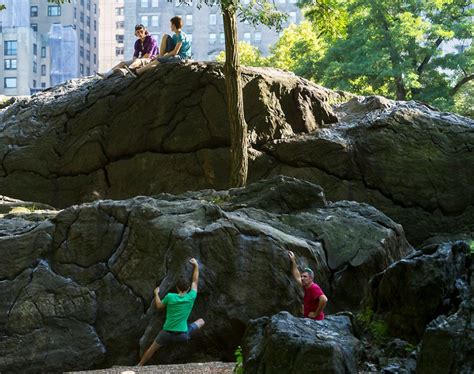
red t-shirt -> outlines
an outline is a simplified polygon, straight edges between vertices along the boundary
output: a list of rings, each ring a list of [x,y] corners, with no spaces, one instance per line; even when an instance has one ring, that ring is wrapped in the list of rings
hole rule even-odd
[[[325,294],[316,283],[312,283],[309,287],[304,289],[304,317],[309,318],[308,316],[310,312],[315,312],[318,306],[319,302],[319,297]],[[324,314],[322,311],[314,320],[324,320]]]

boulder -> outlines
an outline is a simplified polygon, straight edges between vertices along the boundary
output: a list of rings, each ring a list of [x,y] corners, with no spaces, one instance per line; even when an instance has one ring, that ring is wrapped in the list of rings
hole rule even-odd
[[[213,62],[161,66],[138,78],[84,79],[74,80],[28,98],[17,98],[0,111],[0,191],[8,196],[45,203],[59,208],[100,199],[122,199],[140,195],[155,195],[163,192],[176,194],[191,190],[228,188],[229,175],[229,126],[222,66]],[[323,187],[330,201],[351,200],[368,203],[403,225],[411,242],[417,245],[436,233],[449,235],[474,231],[474,211],[474,122],[470,119],[438,111],[416,102],[396,102],[380,97],[359,97],[326,89],[294,75],[274,69],[244,68],[242,73],[245,115],[249,131],[249,182],[277,175],[285,175],[307,180]]]
[[[372,297],[374,303],[373,309],[386,323],[390,334],[407,340],[413,343],[419,342],[423,335],[427,324],[438,316],[454,314],[465,297],[466,280],[468,276],[470,263],[469,252],[469,246],[465,241],[425,247],[392,264],[383,272],[372,279],[373,290]]]
[[[286,312],[281,312],[275,315],[250,321],[243,340],[244,372],[251,374],[258,374],[315,373],[315,372],[324,374],[357,373],[358,356],[360,345],[358,340],[354,335],[351,320],[348,316],[338,315],[329,316],[321,321],[295,317]]]
[[[299,265],[313,267],[318,282],[329,297],[328,312],[349,308],[357,311],[371,277],[412,250],[405,238],[402,228],[372,207],[352,202],[327,203],[321,188],[308,182],[285,177],[278,177],[243,188],[217,192],[210,189],[176,196],[167,194],[118,201],[106,200],[74,206],[60,211],[50,220],[28,222],[28,215],[2,219],[6,221],[15,220],[17,229],[0,237],[0,257],[2,261],[0,284],[0,327],[4,332],[1,340],[3,357],[0,361],[0,371],[14,371],[22,365],[24,355],[30,358],[24,372],[34,372],[41,364],[43,371],[137,364],[140,351],[147,347],[163,325],[164,314],[156,310],[153,301],[153,289],[159,284],[162,296],[174,289],[175,279],[181,274],[191,275],[190,257],[196,257],[200,264],[199,294],[190,319],[204,318],[208,323],[189,344],[160,350],[152,362],[162,363],[208,359],[232,359],[236,346],[240,344],[248,321],[284,311],[297,315],[301,311],[302,292],[292,275],[287,250],[295,252]],[[74,339],[74,346],[66,344],[67,339]],[[54,354],[46,357],[49,347]],[[75,354],[65,354],[74,348]],[[13,256],[16,248],[20,256]]]

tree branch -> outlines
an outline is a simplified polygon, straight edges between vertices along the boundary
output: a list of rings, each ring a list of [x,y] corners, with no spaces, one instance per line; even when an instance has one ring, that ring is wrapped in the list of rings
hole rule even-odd
[[[424,69],[429,62],[434,53],[437,49],[443,40],[443,38],[439,36],[434,45],[434,47],[431,54],[427,55],[418,67],[417,70],[418,75],[421,75]]]
[[[467,75],[464,77],[451,89],[450,94],[452,96],[454,96],[461,87],[468,82],[474,79],[474,74],[469,74],[471,75]]]

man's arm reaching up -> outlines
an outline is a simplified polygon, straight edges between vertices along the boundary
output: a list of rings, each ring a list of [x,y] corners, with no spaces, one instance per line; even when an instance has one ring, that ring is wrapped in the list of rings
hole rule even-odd
[[[294,254],[292,251],[288,251],[288,255],[291,261],[291,270],[294,277],[300,286],[302,286],[301,275],[299,271],[296,263],[296,259]]]
[[[156,287],[154,291],[155,299],[155,304],[157,308],[157,309],[161,309],[165,308],[166,305],[162,303],[162,302],[159,295],[159,287]]]
[[[191,289],[197,292],[198,287],[199,273],[199,266],[197,261],[195,258],[191,258],[189,261],[193,266],[192,282]]]

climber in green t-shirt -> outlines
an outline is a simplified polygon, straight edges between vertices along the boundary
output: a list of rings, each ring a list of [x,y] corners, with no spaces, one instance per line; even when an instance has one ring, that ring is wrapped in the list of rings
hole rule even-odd
[[[197,296],[197,292],[199,275],[199,266],[197,260],[193,258],[189,261],[193,266],[192,284],[190,288],[189,280],[184,277],[180,277],[176,282],[176,286],[178,293],[169,293],[161,300],[159,296],[159,286],[154,291],[156,308],[161,309],[166,308],[166,319],[162,331],[160,331],[155,340],[143,355],[138,365],[143,366],[153,355],[160,347],[178,342],[185,342],[189,340],[193,332],[201,328],[205,323],[203,319],[199,319],[188,325],[187,320],[190,314]]]

